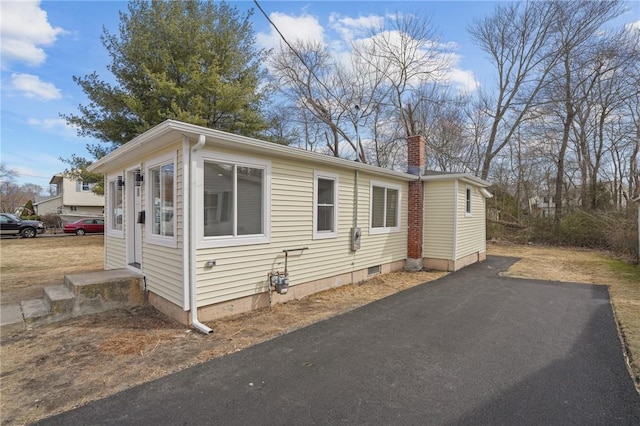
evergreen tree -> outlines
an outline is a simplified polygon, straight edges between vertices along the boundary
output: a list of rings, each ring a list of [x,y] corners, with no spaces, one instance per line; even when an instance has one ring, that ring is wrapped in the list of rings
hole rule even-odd
[[[256,135],[267,127],[260,111],[266,95],[259,89],[263,75],[259,67],[267,52],[254,48],[254,32],[249,19],[252,12],[244,14],[223,2],[201,1],[146,1],[134,0],[128,4],[128,13],[120,12],[119,34],[112,34],[105,29],[101,40],[112,59],[108,69],[115,79],[115,84],[105,81],[95,72],[84,77],[74,76],[74,81],[83,89],[90,101],[87,105],[79,105],[79,114],[62,115],[68,123],[77,127],[79,135],[95,137],[107,145],[91,145],[87,147],[93,157],[100,158],[113,149],[168,118],[245,135]],[[85,159],[75,156],[68,161],[72,170],[87,166]]]

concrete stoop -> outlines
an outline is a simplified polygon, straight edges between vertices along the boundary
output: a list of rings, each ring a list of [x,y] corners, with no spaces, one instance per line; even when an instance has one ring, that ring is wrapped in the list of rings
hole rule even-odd
[[[143,284],[143,276],[128,270],[109,270],[99,272],[70,274],[65,276],[64,285],[45,287],[43,291],[43,297],[24,301],[17,305],[3,305],[0,313],[2,318],[0,323],[2,335],[13,333],[83,315],[107,311],[121,308],[139,306],[144,304]]]

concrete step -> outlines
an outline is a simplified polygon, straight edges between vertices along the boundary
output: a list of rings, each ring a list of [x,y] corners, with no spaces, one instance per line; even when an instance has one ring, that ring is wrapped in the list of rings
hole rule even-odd
[[[44,325],[82,315],[102,312],[114,309],[136,307],[144,304],[143,281],[142,275],[128,270],[111,270],[88,273],[70,274],[65,276],[64,285],[44,287],[43,297],[23,301],[19,304],[3,305],[0,309],[0,334],[4,336],[39,326]]]
[[[22,301],[20,304],[25,324],[27,328],[35,326],[47,324],[53,321],[53,316],[48,303],[44,298],[38,298]]]
[[[74,315],[81,315],[126,307],[144,305],[144,296],[142,288],[142,275],[126,270],[108,270],[96,272],[72,274],[65,275],[65,285],[76,298],[74,302]]]
[[[56,314],[67,313],[73,313],[76,296],[64,285],[60,285],[56,286],[44,287],[44,297],[45,303],[48,303],[51,311]]]
[[[3,304],[0,308],[0,336],[7,336],[21,332],[25,330],[25,325],[21,307],[20,304]]]

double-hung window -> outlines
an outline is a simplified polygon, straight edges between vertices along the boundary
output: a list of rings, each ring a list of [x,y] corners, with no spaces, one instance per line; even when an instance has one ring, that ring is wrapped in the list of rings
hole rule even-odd
[[[465,215],[467,216],[471,216],[472,212],[472,192],[471,187],[467,185],[466,187],[465,194]]]
[[[117,178],[116,176],[111,176],[107,178],[108,184],[108,197],[107,201],[108,225],[107,232],[109,235],[123,237],[123,187],[122,180]]]
[[[263,243],[269,242],[269,200],[270,164],[265,161],[212,153],[202,157],[202,174],[201,211],[202,240],[200,244],[204,247],[211,247]]]
[[[370,209],[371,213],[370,222],[370,233],[374,233],[396,232],[400,230],[400,209],[401,191],[399,186],[395,185],[377,182],[372,182],[370,191],[371,203]]]
[[[149,163],[146,174],[147,178],[148,206],[146,217],[146,228],[147,232],[146,239],[152,243],[172,247],[176,247],[176,184],[175,155],[171,154],[154,160]]]
[[[316,171],[314,174],[314,225],[313,239],[332,238],[337,237],[338,233],[338,175],[330,173]]]

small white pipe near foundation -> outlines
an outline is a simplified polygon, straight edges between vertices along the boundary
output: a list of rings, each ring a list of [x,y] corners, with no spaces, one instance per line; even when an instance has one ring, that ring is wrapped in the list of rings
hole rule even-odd
[[[197,218],[195,204],[196,172],[196,160],[193,154],[205,145],[206,139],[205,135],[200,135],[197,143],[191,148],[190,175],[191,181],[190,190],[191,194],[189,202],[190,216],[190,248],[189,259],[184,261],[189,261],[190,277],[190,300],[191,322],[193,327],[206,334],[210,334],[213,330],[198,320],[197,315],[197,291],[195,244],[197,236],[196,229]]]

